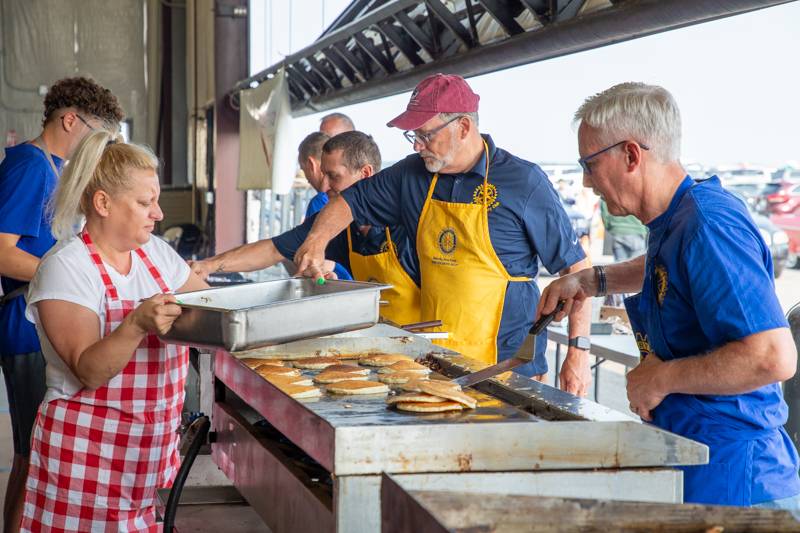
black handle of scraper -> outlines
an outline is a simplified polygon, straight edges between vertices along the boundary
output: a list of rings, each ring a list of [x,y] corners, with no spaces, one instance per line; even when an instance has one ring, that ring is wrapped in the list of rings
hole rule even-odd
[[[530,335],[536,336],[544,330],[554,319],[557,314],[562,311],[566,302],[564,300],[560,300],[557,305],[553,312],[550,313],[541,317],[535,322],[530,331]]]

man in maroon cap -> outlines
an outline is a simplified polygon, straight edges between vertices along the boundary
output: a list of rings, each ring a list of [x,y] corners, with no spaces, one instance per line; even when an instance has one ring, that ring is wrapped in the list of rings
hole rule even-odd
[[[539,259],[549,272],[571,273],[590,266],[558,197],[544,172],[536,165],[516,157],[495,146],[490,136],[478,133],[478,96],[460,76],[437,74],[424,79],[413,91],[406,111],[387,124],[401,130],[416,152],[367,180],[360,181],[335,198],[319,213],[312,230],[294,258],[300,270],[310,277],[328,276],[324,269],[325,245],[353,220],[360,224],[404,226],[415,246],[423,321],[440,319],[450,337],[440,343],[467,356],[491,364],[515,356],[532,326],[540,294],[535,282]],[[569,316],[570,345],[560,376],[563,389],[584,396],[590,381],[588,362],[589,305],[573,309]],[[547,372],[545,332],[538,341],[534,361],[518,370],[529,376],[542,376]]]

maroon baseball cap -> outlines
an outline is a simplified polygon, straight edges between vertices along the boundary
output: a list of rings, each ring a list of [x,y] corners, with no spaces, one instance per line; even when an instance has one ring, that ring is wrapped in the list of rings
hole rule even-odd
[[[387,126],[394,127],[404,130],[415,130],[440,113],[469,113],[478,111],[480,97],[474,93],[465,80],[459,76],[438,73],[428,77],[419,83],[412,93],[406,111],[389,122]]]

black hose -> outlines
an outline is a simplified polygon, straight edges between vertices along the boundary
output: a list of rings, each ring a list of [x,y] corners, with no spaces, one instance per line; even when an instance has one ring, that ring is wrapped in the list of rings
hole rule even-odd
[[[202,416],[194,421],[189,427],[186,433],[193,436],[170,491],[164,514],[163,531],[166,533],[172,533],[174,530],[174,522],[182,490],[191,468],[198,454],[200,449],[206,442],[210,426],[210,420],[208,416]]]

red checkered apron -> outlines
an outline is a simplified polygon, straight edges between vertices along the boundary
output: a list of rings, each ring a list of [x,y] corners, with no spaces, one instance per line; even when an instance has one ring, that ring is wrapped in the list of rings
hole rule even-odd
[[[180,463],[177,434],[184,397],[184,385],[188,367],[188,348],[163,343],[153,334],[143,339],[125,368],[104,386],[94,390],[83,389],[69,399],[59,399],[41,405],[34,429],[22,525],[22,531],[89,531],[93,532],[158,531],[155,513],[156,490],[171,485]],[[105,336],[111,333],[136,306],[133,300],[121,300],[88,234],[84,231],[81,236],[106,288]],[[136,252],[164,293],[170,292],[160,273],[141,248]]]

